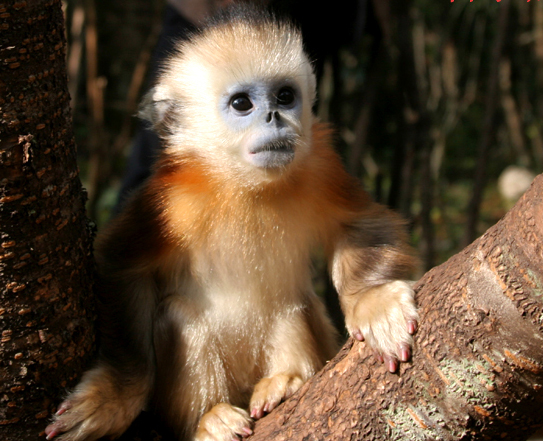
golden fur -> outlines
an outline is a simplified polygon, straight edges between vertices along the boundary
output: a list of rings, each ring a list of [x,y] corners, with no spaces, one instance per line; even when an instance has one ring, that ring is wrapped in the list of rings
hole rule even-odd
[[[315,80],[298,32],[290,25],[244,11],[209,27],[181,46],[165,67],[160,80],[146,100],[144,114],[162,135],[166,146],[149,181],[134,196],[119,217],[98,238],[96,248],[100,276],[96,291],[100,301],[101,351],[99,361],[60,408],[59,414],[47,429],[48,437],[77,441],[120,435],[146,405],[161,415],[182,439],[215,441],[249,435],[253,419],[260,418],[293,393],[337,351],[337,335],[311,285],[311,256],[320,246],[326,253],[351,335],[365,338],[392,361],[406,358],[404,352],[411,342],[408,328],[416,319],[412,290],[405,280],[415,263],[405,242],[402,222],[388,210],[370,201],[369,197],[345,171],[331,145],[330,129],[315,122],[310,110],[315,96]],[[300,113],[286,111],[279,116],[292,135],[293,161],[281,167],[256,167],[243,156],[267,127],[232,125],[220,102],[231,87],[253,83],[271,85],[281,81],[294,89],[303,104]]]

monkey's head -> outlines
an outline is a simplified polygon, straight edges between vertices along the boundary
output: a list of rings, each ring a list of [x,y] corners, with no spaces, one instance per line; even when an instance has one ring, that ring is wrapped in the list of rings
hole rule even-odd
[[[280,21],[269,15],[245,6],[228,9],[188,40],[179,44],[177,50],[165,64],[157,83],[144,100],[140,115],[149,121],[165,141],[166,153],[172,155],[196,155],[216,170],[221,170],[244,182],[261,183],[276,179],[301,163],[311,148],[312,105],[315,98],[315,79],[310,61],[303,50],[302,38],[298,30],[288,22]]]

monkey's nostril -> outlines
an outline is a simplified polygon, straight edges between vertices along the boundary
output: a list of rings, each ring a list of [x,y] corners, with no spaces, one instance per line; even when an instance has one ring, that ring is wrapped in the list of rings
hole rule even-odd
[[[277,122],[281,121],[281,117],[278,111],[272,111],[274,112],[269,112],[266,117],[266,122],[269,123],[273,121],[275,119],[276,123]]]

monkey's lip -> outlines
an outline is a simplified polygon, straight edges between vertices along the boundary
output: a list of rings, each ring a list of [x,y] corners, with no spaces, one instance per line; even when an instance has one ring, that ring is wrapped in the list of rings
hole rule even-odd
[[[268,152],[287,153],[294,153],[294,147],[295,143],[294,139],[288,138],[279,139],[257,146],[254,148],[249,150],[249,153],[256,154]]]
[[[281,138],[259,145],[249,150],[249,159],[251,163],[257,167],[268,170],[273,169],[282,169],[292,162],[294,160],[295,152],[295,140],[290,138]]]

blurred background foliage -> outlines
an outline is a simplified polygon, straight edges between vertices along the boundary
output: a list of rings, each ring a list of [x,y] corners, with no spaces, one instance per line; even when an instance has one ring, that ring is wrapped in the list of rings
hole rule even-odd
[[[534,175],[543,171],[543,1],[531,0],[343,0],[318,3],[311,0],[271,0],[273,7],[292,16],[301,26],[319,77],[319,98],[316,108],[319,118],[332,122],[336,127],[338,148],[350,172],[358,177],[375,199],[396,209],[409,220],[413,239],[426,269],[444,261],[495,223],[524,191]],[[148,85],[146,77],[152,52],[161,29],[164,0],[68,0],[65,5],[69,49],[68,64],[76,136],[82,176],[89,195],[88,214],[100,227],[107,221],[114,207],[133,138],[138,101]]]

